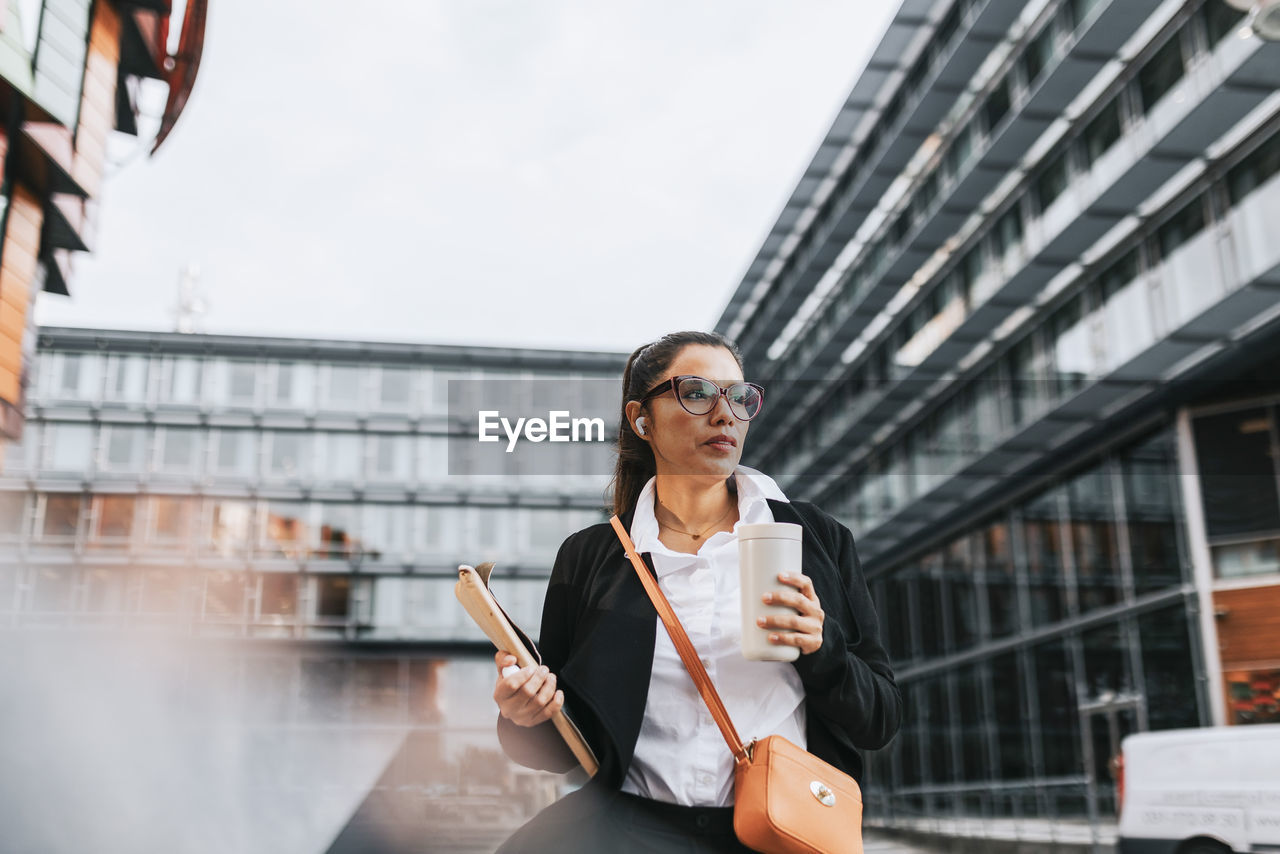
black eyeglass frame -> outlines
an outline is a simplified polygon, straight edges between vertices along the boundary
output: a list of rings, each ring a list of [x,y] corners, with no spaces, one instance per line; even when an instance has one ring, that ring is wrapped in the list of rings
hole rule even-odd
[[[757,384],[748,382],[733,383],[728,387],[721,387],[713,381],[697,375],[677,375],[661,382],[637,400],[642,403],[669,390],[673,392],[676,400],[685,411],[692,415],[699,416],[708,414],[714,410],[719,396],[724,397],[732,414],[744,421],[750,421],[759,415],[763,408],[764,389]],[[704,413],[691,411],[678,392],[679,383],[687,379],[695,379],[704,382],[717,389],[717,397],[710,399],[710,404]],[[747,386],[756,391],[760,399],[759,407],[753,415],[743,416],[736,411],[733,401],[729,397],[729,391],[739,386]]]

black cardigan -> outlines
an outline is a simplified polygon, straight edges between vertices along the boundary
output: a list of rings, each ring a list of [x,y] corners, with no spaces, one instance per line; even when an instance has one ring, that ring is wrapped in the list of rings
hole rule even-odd
[[[565,694],[565,712],[577,725],[599,759],[601,781],[613,789],[621,788],[640,731],[650,679],[656,632],[659,628],[656,612],[610,523],[595,524],[569,536],[559,548],[546,591],[538,651]],[[902,699],[880,638],[878,621],[848,528],[810,502],[767,499],[775,521],[802,524],[802,569],[811,579],[825,615],[822,646],[795,661],[806,696],[807,749],[862,782],[862,761],[855,748],[874,749],[885,746],[900,728]],[[521,727],[500,715],[496,732],[508,757],[524,766],[558,772],[571,771],[578,763],[549,721],[534,727]],[[628,532],[634,512],[619,517]],[[652,556],[646,551],[640,555],[653,573]]]

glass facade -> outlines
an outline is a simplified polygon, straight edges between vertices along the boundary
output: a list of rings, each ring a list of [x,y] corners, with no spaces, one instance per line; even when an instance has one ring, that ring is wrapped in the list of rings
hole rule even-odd
[[[0,482],[0,542],[20,563],[6,566],[0,597],[0,625],[19,627],[59,619],[128,626],[141,620],[187,627],[192,633],[272,638],[465,642],[482,638],[451,600],[457,565],[495,559],[512,614],[523,624],[538,625],[544,577],[564,536],[601,519],[605,473],[585,464],[581,473],[552,482],[538,477],[513,493],[513,480],[449,472],[448,441],[467,427],[447,419],[447,380],[509,376],[522,351],[439,350],[439,364],[380,362],[365,354],[358,363],[271,357],[271,349],[293,350],[295,341],[223,339],[225,353],[211,345],[199,356],[184,354],[189,337],[172,335],[142,342],[101,331],[81,342],[76,330],[62,330],[38,352],[35,412],[20,441],[7,446]],[[572,371],[538,353],[545,366],[529,368],[524,378],[617,380],[623,357],[588,353]],[[450,366],[458,356],[473,359],[473,368]]]
[[[1195,609],[1189,590],[1191,567],[1177,481],[1174,429],[1168,426],[1114,449],[1012,503],[912,560],[875,572],[870,580],[906,701],[905,727],[888,750],[870,754],[875,785],[867,793],[869,808],[900,819],[934,815],[1087,817],[1091,798],[1100,815],[1114,813],[1109,716],[1114,716],[1122,733],[1208,723],[1207,696],[1196,680]]]

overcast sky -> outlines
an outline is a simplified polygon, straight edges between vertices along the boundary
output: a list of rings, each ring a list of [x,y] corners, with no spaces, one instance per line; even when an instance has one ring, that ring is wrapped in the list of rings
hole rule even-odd
[[[116,155],[127,162],[104,185],[93,254],[77,254],[71,299],[44,293],[36,303],[39,324],[172,330],[181,267],[195,263],[208,309],[201,321],[203,331],[361,339],[628,350],[669,330],[713,327],[898,5],[897,0],[700,0],[694,3],[647,0],[404,0],[361,7],[291,0],[214,0],[197,87],[177,127],[156,157],[135,156],[133,139]]]

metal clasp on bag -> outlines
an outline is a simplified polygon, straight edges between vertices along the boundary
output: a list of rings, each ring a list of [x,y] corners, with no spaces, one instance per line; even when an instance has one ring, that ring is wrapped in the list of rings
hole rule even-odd
[[[745,758],[739,761],[748,762],[752,762],[754,759],[753,753],[758,739],[753,737],[750,741],[743,746],[744,756]]]
[[[834,791],[820,781],[815,780],[811,782],[809,787],[812,795],[823,805],[829,807],[834,807],[836,799]]]

